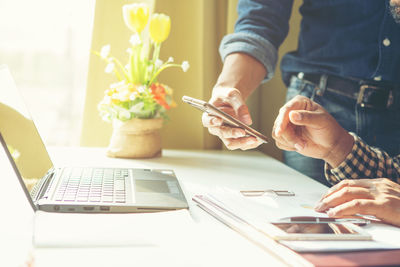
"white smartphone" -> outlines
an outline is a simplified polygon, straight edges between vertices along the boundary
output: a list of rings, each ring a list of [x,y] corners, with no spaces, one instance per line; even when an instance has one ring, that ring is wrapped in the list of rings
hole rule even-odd
[[[187,96],[183,96],[182,99],[185,103],[187,103],[196,108],[213,116],[219,117],[219,118],[223,119],[225,124],[235,127],[241,128],[249,135],[257,138],[265,143],[268,143],[268,138],[264,135],[235,118],[211,104],[202,100],[197,99]]]
[[[342,223],[334,222],[322,222],[318,223],[314,222],[283,222],[285,223],[277,222],[267,223],[262,230],[271,237],[277,240],[371,240],[372,238],[370,234],[369,234],[360,227],[352,223],[340,222]]]

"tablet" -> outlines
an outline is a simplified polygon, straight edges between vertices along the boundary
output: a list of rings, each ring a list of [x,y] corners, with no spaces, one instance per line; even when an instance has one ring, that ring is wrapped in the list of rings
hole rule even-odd
[[[340,222],[342,223],[334,222],[323,222],[319,223],[315,222],[272,222],[267,224],[263,230],[264,230],[266,234],[277,240],[371,240],[372,238],[370,234],[369,234],[360,227],[352,223]]]

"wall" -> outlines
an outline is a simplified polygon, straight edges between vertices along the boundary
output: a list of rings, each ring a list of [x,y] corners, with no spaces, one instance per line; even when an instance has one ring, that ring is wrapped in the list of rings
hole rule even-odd
[[[213,85],[221,68],[221,61],[218,54],[218,45],[226,29],[226,7],[227,1],[223,0],[216,1],[212,0],[192,1],[174,0],[155,1],[155,11],[168,14],[171,18],[172,23],[170,37],[162,44],[161,53],[161,60],[167,60],[170,56],[174,57],[176,63],[180,63],[184,60],[188,60],[191,66],[187,73],[183,73],[181,69],[176,68],[167,69],[160,75],[158,80],[174,89],[174,98],[178,105],[168,113],[170,119],[165,125],[162,130],[163,147],[178,149],[217,149],[221,147],[219,140],[215,137],[209,135],[207,130],[201,125],[201,113],[181,101],[181,97],[185,95],[208,100]],[[105,63],[93,55],[90,60],[88,83],[81,139],[81,146],[107,146],[111,133],[111,126],[105,122],[101,121],[97,111],[97,103],[102,99],[104,91],[110,83],[114,82],[112,76],[104,73]],[[111,52],[118,58],[126,57],[126,51],[130,34],[132,34],[123,23],[121,12],[122,5],[134,1],[114,0],[97,0],[92,45],[92,50],[100,50],[104,44],[111,44]]]

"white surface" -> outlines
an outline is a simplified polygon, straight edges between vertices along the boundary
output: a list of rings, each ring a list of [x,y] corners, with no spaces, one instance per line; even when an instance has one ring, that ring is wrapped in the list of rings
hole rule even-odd
[[[298,194],[309,193],[320,195],[325,192],[326,187],[292,170],[281,163],[258,152],[226,151],[183,151],[165,150],[162,157],[153,159],[143,160],[113,159],[105,157],[105,149],[93,148],[55,148],[50,150],[50,154],[57,165],[147,168],[169,168],[174,170],[189,203],[191,216],[198,224],[199,229],[196,240],[186,243],[181,240],[179,247],[173,246],[169,248],[162,246],[132,246],[121,248],[38,248],[34,251],[36,266],[86,266],[90,265],[103,266],[110,266],[112,261],[112,266],[136,265],[141,266],[158,266],[162,264],[168,266],[280,266],[277,261],[267,253],[213,218],[196,206],[191,200],[193,195],[207,192],[215,187],[225,187],[236,190],[288,189]],[[14,199],[13,205],[2,217],[12,221],[2,220],[1,229],[7,229],[8,235],[16,236],[30,227],[21,227],[11,222],[19,222],[32,225],[32,213],[25,197],[20,194],[16,181],[11,172],[4,175],[7,181],[14,184],[14,190],[4,190],[0,200],[3,204],[10,198]],[[28,251],[16,246],[11,248],[10,255],[14,254],[18,256],[20,262],[27,257]],[[14,242],[22,245],[22,241],[1,241],[8,246]],[[18,266],[11,261],[0,266]],[[66,225],[59,225],[59,231],[63,231]],[[30,240],[29,234],[24,234],[25,240]],[[97,223],[101,225],[101,219]]]
[[[189,203],[192,218],[203,226],[207,224],[208,231],[200,230],[200,237],[196,241],[204,245],[194,244],[189,244],[179,250],[186,255],[198,255],[197,262],[203,262],[202,266],[264,266],[268,263],[279,267],[279,262],[267,253],[213,218],[197,207],[191,200],[194,194],[208,192],[211,188],[226,187],[243,190],[250,189],[264,189],[268,188],[279,189],[291,189],[298,192],[308,192],[312,186],[321,194],[325,191],[325,187],[305,177],[290,169],[281,163],[266,156],[259,152],[205,151],[163,151],[163,157],[146,160],[131,160],[106,158],[104,149],[89,148],[79,152],[79,157],[74,157],[71,149],[58,148],[49,152],[54,156],[54,161],[63,165],[88,166],[154,168],[170,168],[174,170]],[[301,185],[296,190],[286,187],[296,184]],[[150,263],[144,266],[154,266]]]
[[[26,199],[25,195],[19,183],[4,151],[0,144],[0,177],[1,181],[0,192],[1,213],[0,220],[0,266],[19,266],[24,263],[32,249],[31,241],[32,237],[32,223],[34,213],[29,203]]]
[[[180,210],[178,211],[173,211],[154,213],[120,214],[87,214],[65,213],[52,213],[40,211],[36,213],[34,224],[34,238],[33,243],[36,248],[73,247],[127,247],[131,246],[135,247],[144,246],[148,247],[163,246],[170,246],[176,243],[187,243],[191,238],[190,236],[196,229],[188,210]]]

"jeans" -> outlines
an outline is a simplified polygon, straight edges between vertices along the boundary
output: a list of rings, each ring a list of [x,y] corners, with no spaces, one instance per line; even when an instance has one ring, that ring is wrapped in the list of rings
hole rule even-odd
[[[356,100],[325,90],[322,96],[315,94],[316,86],[294,76],[293,75],[287,93],[286,102],[295,96],[300,94],[310,98],[325,108],[338,122],[344,129],[355,133],[371,146],[378,147],[393,156],[400,154],[400,92],[395,93],[395,108],[392,110],[379,110],[371,108],[360,107],[356,102]],[[324,174],[324,161],[307,157],[292,151],[284,151],[284,160],[287,165],[312,178],[326,185],[331,186],[326,180]]]

